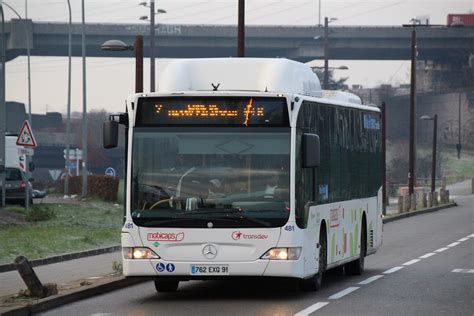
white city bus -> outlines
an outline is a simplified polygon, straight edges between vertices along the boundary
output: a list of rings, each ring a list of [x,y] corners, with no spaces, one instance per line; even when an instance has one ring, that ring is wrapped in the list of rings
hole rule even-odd
[[[162,74],[157,93],[132,95],[127,101],[127,112],[111,116],[111,120],[104,123],[104,148],[116,147],[119,123],[126,125],[127,150],[125,219],[121,237],[123,250],[123,274],[128,277],[154,276],[157,291],[176,291],[180,281],[248,276],[298,278],[303,290],[316,290],[320,288],[324,270],[342,266],[347,274],[361,274],[364,268],[364,257],[375,252],[382,240],[380,149],[380,111],[375,107],[361,105],[360,98],[349,93],[322,91],[317,76],[304,64],[284,59],[223,58],[215,59],[176,60],[170,63]]]

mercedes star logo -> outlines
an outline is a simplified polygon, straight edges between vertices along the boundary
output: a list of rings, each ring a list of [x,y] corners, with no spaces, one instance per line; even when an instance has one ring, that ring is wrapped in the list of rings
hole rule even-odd
[[[203,256],[207,259],[214,259],[217,255],[217,249],[214,245],[210,244],[208,244],[204,246],[202,252]]]

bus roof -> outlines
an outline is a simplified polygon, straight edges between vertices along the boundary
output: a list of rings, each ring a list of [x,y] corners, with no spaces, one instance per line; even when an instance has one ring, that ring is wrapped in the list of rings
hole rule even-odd
[[[363,105],[359,96],[349,92],[330,90],[322,90],[319,79],[308,65],[283,58],[202,58],[200,59],[176,59],[170,62],[161,74],[158,83],[158,88],[155,95],[162,95],[178,93],[189,94],[214,93],[264,93],[293,94],[317,98],[330,104],[346,106],[367,110],[377,111],[376,107]],[[152,93],[146,96],[153,96]]]
[[[206,58],[202,59],[178,59],[171,62],[162,73],[158,85],[158,93],[166,93],[180,91],[248,91],[271,92],[299,94],[317,97],[322,97],[321,85],[318,78],[307,65],[287,59],[279,58],[274,59],[266,58]]]

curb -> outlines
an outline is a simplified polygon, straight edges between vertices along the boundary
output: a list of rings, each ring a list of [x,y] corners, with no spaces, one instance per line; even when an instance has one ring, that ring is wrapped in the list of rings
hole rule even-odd
[[[87,288],[78,288],[66,293],[53,296],[37,300],[25,306],[13,307],[0,312],[0,315],[10,316],[15,315],[29,315],[46,311],[64,305],[84,299],[110,292],[130,286],[149,281],[152,279],[148,278],[134,278],[116,277],[116,279],[111,281],[108,280],[102,283],[91,286]]]
[[[415,211],[398,214],[389,216],[383,218],[383,224],[395,221],[401,219],[414,216],[432,212],[435,212],[440,210],[457,206],[458,205],[454,202],[450,202],[450,203],[430,208],[423,209]]]
[[[30,260],[30,262],[33,267],[61,262],[71,260],[92,256],[114,252],[121,250],[121,246],[113,246],[109,247],[101,248],[79,252],[72,253],[68,253],[61,255],[54,256],[42,259]],[[6,264],[0,265],[0,273],[17,270],[12,262],[11,264]]]

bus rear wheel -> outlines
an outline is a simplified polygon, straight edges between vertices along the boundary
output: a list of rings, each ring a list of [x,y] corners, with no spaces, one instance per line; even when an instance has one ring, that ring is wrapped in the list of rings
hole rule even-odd
[[[347,274],[352,275],[359,275],[363,274],[364,270],[364,266],[366,253],[366,244],[367,246],[366,237],[366,226],[365,219],[362,223],[362,228],[360,240],[360,254],[359,259],[348,263],[345,266],[345,270]]]
[[[161,280],[159,279],[154,281],[156,291],[159,292],[173,292],[177,291],[179,283],[179,281],[167,280]]]
[[[302,280],[300,282],[300,289],[304,291],[316,291],[320,289],[322,285],[323,274],[326,270],[327,264],[327,239],[325,230],[321,229],[319,241],[320,248],[319,251],[319,264],[318,273],[311,278]]]

